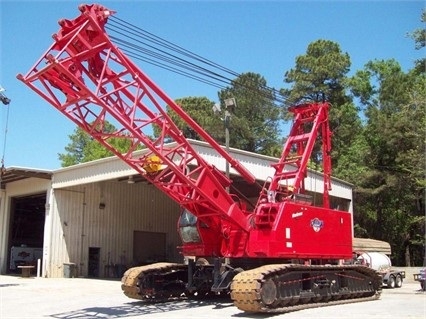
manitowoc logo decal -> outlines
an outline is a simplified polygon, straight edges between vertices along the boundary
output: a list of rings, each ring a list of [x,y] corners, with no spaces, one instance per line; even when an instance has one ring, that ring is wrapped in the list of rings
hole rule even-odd
[[[314,219],[310,221],[312,222],[310,224],[313,229],[315,232],[319,232],[324,225],[324,222],[321,220],[317,218]]]

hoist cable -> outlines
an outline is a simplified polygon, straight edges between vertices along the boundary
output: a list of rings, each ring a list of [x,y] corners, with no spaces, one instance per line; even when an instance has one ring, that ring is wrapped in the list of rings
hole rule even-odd
[[[150,64],[158,67],[172,72],[204,83],[215,87],[221,89],[226,89],[226,86],[222,85],[219,85],[219,84],[212,81],[207,80],[201,77],[196,76],[186,72],[181,71],[181,70],[163,65],[156,62],[150,59],[132,55],[133,54],[129,52],[125,53],[130,57]],[[125,52],[125,50],[122,51]]]
[[[211,85],[220,89],[227,89],[226,85],[237,85],[250,90],[252,89],[250,85],[236,82],[228,76],[238,77],[242,75],[238,73],[202,57],[136,26],[126,22],[125,21],[113,16],[106,28],[116,34],[110,35],[111,39],[118,44],[120,48],[130,56],[139,60],[189,78]],[[285,104],[285,97],[276,89],[263,85],[255,84],[259,89],[257,93],[273,102]],[[196,62],[187,61],[187,58],[191,59]],[[203,66],[197,64],[202,62]],[[121,39],[125,36],[126,40]],[[219,72],[225,72],[225,75]]]
[[[129,26],[135,30],[136,34],[142,34],[146,37],[144,37],[152,42],[183,55],[199,61],[208,65],[213,66],[221,70],[231,74],[237,77],[239,75],[238,73],[220,65],[210,60],[204,58],[177,45],[172,43],[141,28],[126,22],[114,16],[112,21],[118,20],[123,27],[124,25],[127,31]]]
[[[163,55],[137,46],[131,43],[112,36],[111,39],[120,44],[120,48],[127,54],[132,57],[148,63],[171,71],[182,75],[187,76],[200,81],[204,81],[203,78],[195,75],[191,75],[191,73],[184,70],[194,71],[192,73],[201,74],[206,74],[202,68],[197,67],[197,69],[191,69],[191,65],[186,61],[176,61],[166,55]],[[220,82],[229,83],[229,80],[223,80],[219,74],[213,74],[209,76],[211,79],[215,79]],[[156,61],[155,58],[168,62],[172,66],[167,66]],[[145,52],[149,56],[154,58],[149,58],[139,54],[136,52]],[[205,82],[214,84],[214,82],[209,81]],[[179,67],[182,69],[181,71]]]
[[[197,74],[204,75],[209,78],[225,83],[229,84],[232,80],[212,71],[176,56],[134,38],[129,37],[127,30],[122,32],[115,30],[116,33],[126,36],[128,38],[146,46],[152,49],[148,49],[128,41],[123,40],[115,36],[110,36],[111,39],[120,44],[120,48],[126,47],[127,49],[132,50],[132,56],[146,62],[172,71],[179,74],[203,81],[201,77],[197,76],[192,77],[188,71],[191,71]],[[167,68],[158,62],[156,62],[152,59],[143,58],[144,55],[136,56],[136,52],[138,52],[167,63],[169,65],[175,66]],[[178,72],[179,68],[186,70],[182,73]],[[206,83],[212,83],[210,80]],[[157,52],[152,50],[157,50]]]

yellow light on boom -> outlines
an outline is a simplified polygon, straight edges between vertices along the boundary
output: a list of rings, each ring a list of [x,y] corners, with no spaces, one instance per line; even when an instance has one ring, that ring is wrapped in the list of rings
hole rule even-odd
[[[148,173],[154,173],[164,169],[166,166],[167,165],[162,165],[162,161],[161,160],[158,156],[154,155],[153,155],[149,157],[148,157],[146,162],[143,166],[143,169]]]

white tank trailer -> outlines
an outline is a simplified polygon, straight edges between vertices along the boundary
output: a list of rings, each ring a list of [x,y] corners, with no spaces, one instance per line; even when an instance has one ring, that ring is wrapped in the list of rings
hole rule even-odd
[[[403,271],[392,269],[391,259],[385,254],[380,252],[364,252],[359,254],[357,258],[357,262],[361,264],[365,265],[377,271],[382,275],[383,281],[383,285],[389,288],[400,288],[405,278],[405,271]]]

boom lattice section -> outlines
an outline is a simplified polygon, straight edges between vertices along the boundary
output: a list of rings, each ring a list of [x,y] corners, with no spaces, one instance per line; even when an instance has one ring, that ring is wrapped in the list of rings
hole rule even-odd
[[[234,201],[225,189],[231,181],[206,162],[194,149],[168,115],[165,109],[167,105],[175,112],[232,165],[247,181],[254,183],[254,177],[235,160],[219,145],[145,74],[113,44],[104,30],[104,26],[108,19],[114,12],[99,5],[80,5],[81,15],[73,20],[59,20],[61,28],[53,37],[54,43],[24,77],[18,74],[18,78],[81,128],[98,141],[178,203],[198,216],[209,215],[232,215],[231,221],[246,230],[248,226],[242,212],[236,207]],[[133,152],[145,146],[148,151],[138,158],[133,157]],[[123,154],[115,145],[126,145],[126,150]],[[159,136],[152,139],[154,127],[158,128]],[[117,129],[111,132],[107,123],[113,124]]]
[[[273,165],[276,171],[269,188],[270,191],[275,192],[279,190],[280,186],[291,187],[293,193],[297,194],[305,190],[304,181],[307,175],[308,162],[316,144],[317,138],[321,137],[321,142],[322,148],[321,152],[323,167],[323,180],[324,184],[323,201],[323,207],[329,208],[329,191],[331,188],[331,163],[330,154],[331,150],[330,131],[328,121],[328,115],[329,103],[317,103],[315,104],[304,104],[292,107],[288,110],[294,114],[294,122],[288,138],[284,146],[279,162]]]

